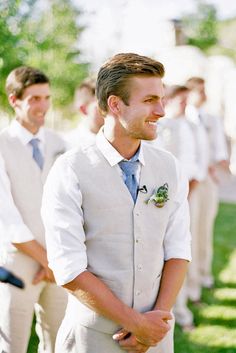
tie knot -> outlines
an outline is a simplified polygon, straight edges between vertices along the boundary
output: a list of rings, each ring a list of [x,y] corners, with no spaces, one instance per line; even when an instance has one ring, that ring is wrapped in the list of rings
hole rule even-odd
[[[33,138],[32,141],[31,139],[29,143],[31,144],[33,148],[37,148],[39,143],[39,139],[37,138]]]
[[[128,176],[135,175],[137,171],[139,163],[137,160],[135,161],[123,161],[119,162],[120,167],[127,177]]]

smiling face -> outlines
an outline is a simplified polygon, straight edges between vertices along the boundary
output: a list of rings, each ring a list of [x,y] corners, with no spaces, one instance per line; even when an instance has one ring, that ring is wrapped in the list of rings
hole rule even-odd
[[[45,116],[50,106],[50,88],[48,83],[33,84],[25,89],[20,99],[13,95],[9,96],[10,103],[15,111],[17,120],[19,121],[19,123],[32,133],[36,134],[41,126],[43,126],[45,121]]]
[[[165,115],[163,102],[164,98],[164,91],[161,78],[157,76],[135,76],[130,79],[129,86],[129,93],[130,91],[128,106],[120,99],[119,102],[119,110],[118,119],[120,126],[121,133],[132,140],[154,140],[157,136],[157,121]]]

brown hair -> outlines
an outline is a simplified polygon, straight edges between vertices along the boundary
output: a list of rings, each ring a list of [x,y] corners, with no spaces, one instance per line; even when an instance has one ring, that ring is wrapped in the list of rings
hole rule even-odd
[[[21,66],[11,71],[7,78],[6,83],[6,91],[8,95],[10,94],[14,94],[17,98],[21,98],[26,88],[34,84],[37,84],[50,83],[49,79],[43,72],[38,69],[26,66]]]
[[[186,86],[189,90],[193,90],[197,88],[200,84],[204,84],[205,82],[205,80],[203,78],[199,77],[193,77],[189,78],[186,82]]]
[[[188,92],[189,90],[186,86],[182,85],[172,85],[174,86],[169,86],[167,87],[165,93],[166,91],[166,96],[168,99],[172,99],[176,97],[178,95],[185,92]]]
[[[96,79],[92,77],[88,77],[82,81],[80,85],[76,88],[76,91],[81,89],[84,88],[88,89],[88,91],[92,94],[90,95],[95,96]]]
[[[161,78],[163,77],[165,72],[164,67],[161,63],[157,61],[147,57],[132,53],[121,53],[114,56],[105,63],[100,69],[98,73],[97,81],[96,86],[96,93],[98,101],[99,107],[103,114],[107,114],[108,110],[107,100],[110,95],[115,95],[120,97],[127,106],[128,104],[130,95],[129,86],[129,82],[131,77],[138,76],[157,76]]]

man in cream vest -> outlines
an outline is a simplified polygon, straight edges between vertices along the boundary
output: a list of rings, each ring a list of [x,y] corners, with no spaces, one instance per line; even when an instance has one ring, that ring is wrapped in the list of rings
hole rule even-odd
[[[93,353],[151,352],[156,353],[173,353],[173,317],[170,311],[183,281],[190,256],[189,218],[187,200],[188,187],[176,160],[170,153],[142,144],[141,139],[150,140],[156,138],[157,121],[164,115],[162,78],[164,74],[163,64],[149,58],[135,54],[118,54],[103,65],[98,74],[97,83],[97,93],[98,103],[105,120],[104,126],[99,132],[94,143],[85,144],[76,150],[72,150],[58,159],[50,172],[44,191],[42,213],[46,229],[46,240],[50,267],[54,273],[57,283],[68,289],[70,293],[67,311],[58,334],[56,352]]]
[[[6,89],[10,103],[15,112],[16,117],[12,124],[0,133],[0,149],[5,169],[9,179],[11,194],[6,211],[8,215],[1,212],[2,219],[1,223],[4,234],[4,240],[1,244],[0,253],[0,264],[12,271],[25,282],[25,290],[20,290],[6,284],[0,284],[0,351],[8,353],[26,353],[31,330],[34,308],[36,315],[36,331],[39,337],[39,352],[54,352],[55,340],[58,328],[64,315],[67,299],[66,291],[56,285],[53,274],[49,268],[46,254],[44,228],[40,214],[43,186],[50,168],[59,154],[64,153],[64,143],[55,133],[47,129],[43,128],[45,116],[50,105],[50,88],[48,78],[39,70],[28,67],[19,67],[12,71],[7,78]]]

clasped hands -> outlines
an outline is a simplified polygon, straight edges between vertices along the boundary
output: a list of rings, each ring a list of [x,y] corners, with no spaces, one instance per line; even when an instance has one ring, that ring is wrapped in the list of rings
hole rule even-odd
[[[168,311],[158,310],[154,310],[141,314],[141,319],[132,332],[127,331],[126,329],[122,329],[113,335],[113,339],[118,342],[121,347],[129,353],[143,353],[147,351],[151,346],[156,346],[164,337],[170,329],[168,321],[172,319],[172,315]]]

